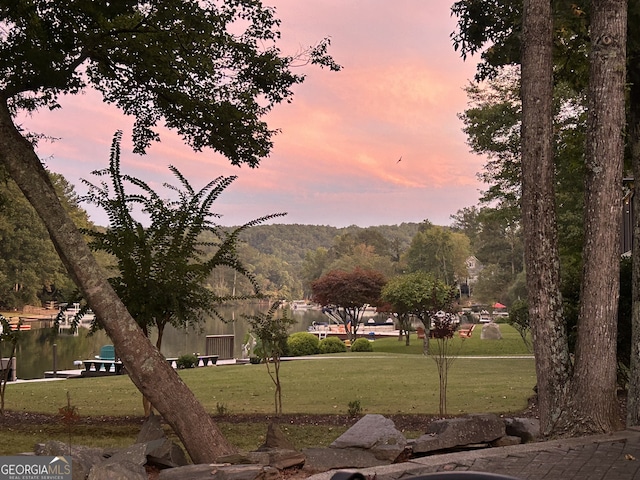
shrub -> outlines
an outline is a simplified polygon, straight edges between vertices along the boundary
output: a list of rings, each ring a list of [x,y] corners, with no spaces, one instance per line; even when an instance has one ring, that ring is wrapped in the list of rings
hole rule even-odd
[[[358,338],[352,343],[351,348],[351,352],[372,352],[373,348],[372,344],[368,339],[364,338]]]
[[[179,357],[176,361],[177,368],[180,369],[192,368],[196,367],[198,362],[198,358],[193,354],[186,354]]]
[[[362,408],[360,400],[353,400],[348,403],[348,415],[352,417],[359,416],[362,412]]]
[[[229,410],[226,404],[222,403],[216,402],[216,412],[218,416],[223,416],[229,413]]]
[[[346,352],[347,348],[344,342],[337,337],[327,337],[320,341],[319,345],[319,349],[320,353],[337,353]]]
[[[319,340],[316,335],[306,332],[298,332],[288,336],[287,345],[289,356],[300,356],[313,355],[319,353]]]

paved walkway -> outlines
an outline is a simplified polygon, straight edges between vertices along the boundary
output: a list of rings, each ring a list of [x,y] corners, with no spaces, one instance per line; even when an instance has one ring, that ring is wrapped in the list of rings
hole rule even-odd
[[[436,472],[467,471],[488,472],[525,480],[640,480],[640,429],[620,431],[614,434],[544,442],[423,457],[400,464],[357,470],[368,478],[379,480],[407,479]],[[307,480],[328,480],[335,471],[312,476]]]

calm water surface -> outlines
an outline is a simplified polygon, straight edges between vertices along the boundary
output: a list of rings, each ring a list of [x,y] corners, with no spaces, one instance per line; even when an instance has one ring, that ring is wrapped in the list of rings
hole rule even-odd
[[[16,356],[18,378],[23,379],[44,378],[44,371],[53,371],[54,343],[56,352],[56,367],[57,371],[76,369],[74,361],[94,358],[99,352],[101,346],[112,343],[106,334],[102,331],[89,335],[88,330],[81,328],[77,336],[61,335],[53,335],[50,329],[42,329],[25,332],[19,344]],[[163,336],[162,353],[167,357],[176,357],[188,353],[205,353],[206,335],[234,335],[234,356],[239,359],[242,355],[242,346],[249,332],[249,327],[242,314],[254,314],[259,311],[266,311],[268,307],[260,308],[255,306],[240,308],[223,308],[219,310],[226,322],[222,322],[216,318],[209,318],[197,329],[178,330],[172,327],[167,327]],[[291,332],[304,331],[315,321],[319,322],[327,320],[320,311],[293,311],[293,318],[298,322],[292,326]],[[153,334],[151,340],[155,343],[157,335]],[[1,356],[7,356],[8,352],[3,351]]]

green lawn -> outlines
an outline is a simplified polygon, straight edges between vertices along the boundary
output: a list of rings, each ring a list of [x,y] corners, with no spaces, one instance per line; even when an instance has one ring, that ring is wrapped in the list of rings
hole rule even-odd
[[[282,362],[281,373],[283,393],[283,409],[285,413],[331,414],[347,414],[350,402],[359,400],[363,413],[399,414],[437,414],[439,397],[437,368],[433,359],[422,355],[422,343],[413,334],[409,348],[394,338],[380,339],[373,342],[374,352],[316,356],[308,359]],[[454,339],[454,348],[461,346],[449,374],[448,413],[456,415],[477,412],[507,413],[523,410],[536,382],[533,357],[503,357],[508,353],[520,355],[527,353],[516,331],[502,324],[503,339],[498,341],[481,341],[478,328],[470,339]],[[81,417],[114,416],[140,417],[143,413],[141,397],[127,376],[117,376],[42,382],[23,382],[7,385],[5,407],[9,410],[57,414],[59,409],[67,404],[67,394]],[[181,370],[180,375],[209,412],[215,414],[224,411],[231,414],[272,414],[274,388],[264,365],[234,365]],[[26,425],[8,430],[3,427],[3,435],[0,441],[0,456],[31,450],[34,443],[52,438],[68,441],[69,430],[63,425],[33,426]],[[72,442],[90,445],[124,445],[132,442],[139,428],[135,425],[95,425],[72,427]],[[287,433],[298,447],[327,445],[345,430],[340,428],[287,425]],[[226,423],[223,415],[217,419],[223,431],[234,444],[243,449],[257,448],[263,440],[266,425],[234,424]]]
[[[348,353],[336,358],[317,358],[283,362],[281,371],[284,413],[346,413],[350,401],[359,400],[365,413],[411,413],[432,414],[438,412],[438,376],[435,362],[430,358],[419,355],[397,355],[381,353]],[[461,357],[454,362],[449,375],[449,413],[516,411],[525,408],[535,382],[534,362],[532,358],[483,358]],[[137,416],[142,414],[142,403],[134,386],[127,376],[115,376],[48,382],[27,382],[7,385],[6,409],[54,414],[67,403],[67,391],[81,415]],[[264,365],[235,365],[184,370],[179,373],[209,412],[216,413],[221,405],[230,413],[273,413],[273,387]]]
[[[462,339],[456,334],[452,340],[453,344],[452,351],[462,356],[508,355],[531,355],[517,331],[508,324],[500,324],[500,329],[502,336],[502,340],[481,340],[481,333],[482,325],[478,324],[471,337]],[[397,338],[388,338],[376,339],[374,343],[374,351],[403,354],[422,354],[422,340],[418,339],[416,333],[410,335],[410,344],[407,348],[404,341],[400,342]]]

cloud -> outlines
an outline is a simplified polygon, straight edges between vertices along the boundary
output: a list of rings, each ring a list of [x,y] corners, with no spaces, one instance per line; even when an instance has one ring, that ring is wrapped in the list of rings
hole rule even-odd
[[[278,222],[360,226],[428,220],[444,225],[453,212],[477,202],[479,186],[476,176],[484,160],[470,153],[457,114],[465,109],[466,97],[463,88],[475,72],[473,63],[464,63],[452,49],[449,36],[456,24],[449,14],[450,2],[442,0],[369,0],[306,2],[295,0],[271,0],[282,20],[282,52],[292,54],[330,35],[330,52],[345,69],[336,73],[310,66],[300,67],[307,80],[296,87],[293,102],[276,106],[267,118],[270,127],[282,130],[274,139],[274,149],[257,169],[232,167],[224,157],[212,151],[193,153],[175,133],[161,130],[162,143],[154,144],[145,156],[132,155],[130,137],[132,121],[112,106],[103,104],[97,92],[61,99],[62,109],[23,119],[28,127],[61,139],[40,145],[39,152],[49,168],[64,175],[81,190],[80,178],[91,179],[90,171],[107,167],[111,140],[115,130],[124,129],[122,169],[160,190],[163,182],[176,183],[167,167],[174,164],[197,189],[219,175],[239,175],[237,179],[218,200],[213,209],[224,214],[224,224],[238,224],[269,213],[288,211],[289,215]],[[99,212],[89,211],[96,222],[105,223]]]

